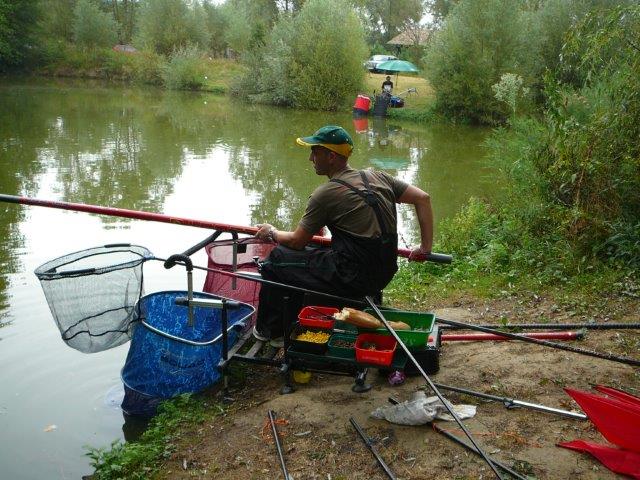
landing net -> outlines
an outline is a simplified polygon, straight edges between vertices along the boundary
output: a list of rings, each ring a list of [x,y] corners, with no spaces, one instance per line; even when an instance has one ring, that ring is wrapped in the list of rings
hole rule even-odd
[[[34,272],[39,279],[52,314],[66,344],[73,348],[86,353],[93,353],[109,349],[122,344],[129,340],[129,327],[134,318],[135,304],[143,294],[143,262],[154,257],[149,250],[140,246],[125,244],[119,244],[92,248],[63,256],[41,265]]]

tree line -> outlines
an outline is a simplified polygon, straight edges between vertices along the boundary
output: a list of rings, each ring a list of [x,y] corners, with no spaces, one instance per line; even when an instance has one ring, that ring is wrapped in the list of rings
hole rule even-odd
[[[148,49],[160,54],[169,55],[174,50],[188,46],[195,46],[211,55],[222,56],[232,51],[234,55],[240,55],[264,43],[268,34],[280,19],[296,15],[303,9],[306,0],[227,0],[223,3],[212,3],[206,0],[0,0],[0,66],[5,69],[37,61],[37,52],[47,44],[64,42],[84,48],[111,47],[115,44],[132,44],[141,49]],[[371,50],[383,50],[386,42],[410,24],[420,21],[426,7],[422,0],[353,0],[347,3],[356,12]]]
[[[362,63],[369,53],[379,51],[394,34],[419,22],[425,12],[430,13],[433,30],[422,61],[423,71],[434,90],[434,100],[423,117],[498,126],[489,143],[490,156],[505,177],[506,190],[499,204],[471,203],[450,233],[443,229],[444,247],[472,260],[466,265],[509,273],[539,269],[544,277],[555,281],[594,268],[590,261],[603,259],[637,267],[640,257],[640,147],[638,143],[640,119],[640,7],[632,0],[229,0],[219,5],[197,0],[0,0],[0,66],[53,65],[62,55],[70,64],[96,59],[101,66],[149,81],[163,82],[171,88],[198,88],[215,69],[205,70],[209,57],[234,54],[241,66],[231,92],[253,101],[306,109],[337,110],[349,104],[362,85],[364,74]],[[129,60],[107,53],[114,43],[131,43],[143,52]]]

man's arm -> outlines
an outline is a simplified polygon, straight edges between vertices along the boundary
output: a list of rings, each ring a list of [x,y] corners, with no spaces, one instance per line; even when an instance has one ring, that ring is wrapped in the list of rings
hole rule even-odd
[[[429,194],[410,184],[399,198],[397,203],[405,203],[414,205],[420,229],[421,237],[421,242],[420,247],[413,249],[408,260],[423,260],[424,256],[431,253],[433,241],[433,216],[430,198]]]
[[[270,240],[296,250],[302,250],[309,242],[313,236],[313,234],[309,233],[303,228],[298,226],[294,232],[276,230],[271,224],[260,224],[256,225],[259,229],[255,236],[263,240]]]

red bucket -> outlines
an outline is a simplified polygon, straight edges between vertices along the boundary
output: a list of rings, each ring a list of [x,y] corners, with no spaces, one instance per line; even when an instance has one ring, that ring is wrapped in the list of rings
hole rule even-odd
[[[388,366],[392,363],[397,343],[395,339],[391,336],[364,333],[357,336],[355,345],[356,355],[356,362],[361,363],[372,364],[384,366]],[[376,349],[366,348],[367,343],[375,346]]]
[[[371,99],[367,96],[363,95],[358,95],[354,104],[353,108],[361,110],[367,112],[369,111]]]

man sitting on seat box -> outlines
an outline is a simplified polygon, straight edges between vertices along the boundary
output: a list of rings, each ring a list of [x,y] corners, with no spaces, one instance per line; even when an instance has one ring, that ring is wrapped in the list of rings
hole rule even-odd
[[[390,78],[390,76],[386,76],[386,80],[382,83],[382,92],[385,93],[391,94],[393,89],[394,84],[393,83]]]
[[[353,149],[353,140],[342,127],[329,125],[321,128],[311,136],[296,139],[299,145],[312,148],[309,157],[317,175],[326,175],[330,181],[318,187],[309,198],[305,214],[294,231],[277,230],[270,224],[260,224],[256,236],[261,239],[274,241],[278,244],[262,264],[262,275],[265,279],[350,298],[361,298],[366,295],[376,295],[390,282],[397,270],[397,224],[396,203],[414,204],[421,233],[421,246],[412,250],[408,260],[422,260],[432,249],[433,222],[430,196],[420,189],[395,178],[384,172],[355,170],[347,164]],[[280,346],[283,332],[282,318],[283,298],[289,297],[287,321],[294,323],[303,304],[303,293],[264,284],[261,288],[257,321],[253,332],[255,337],[264,341],[277,339],[272,345]],[[332,234],[331,247],[308,246],[313,234],[326,226]]]

